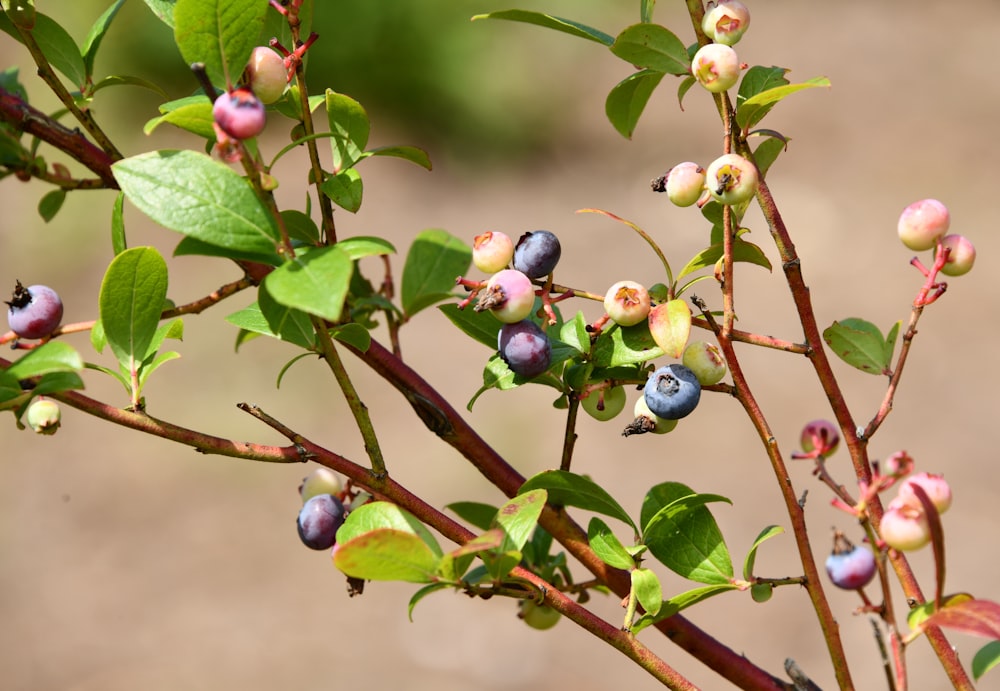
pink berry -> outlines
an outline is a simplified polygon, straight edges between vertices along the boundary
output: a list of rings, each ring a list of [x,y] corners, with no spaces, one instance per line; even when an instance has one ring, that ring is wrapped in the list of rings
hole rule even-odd
[[[943,237],[941,243],[941,248],[948,248],[950,251],[948,259],[941,269],[941,273],[951,276],[959,276],[969,272],[973,266],[976,256],[974,245],[965,237],[957,234],[951,234]]]
[[[800,444],[805,453],[825,457],[832,455],[836,450],[840,442],[839,429],[832,423],[826,420],[820,419],[809,422],[805,425],[801,433]]]
[[[246,79],[253,92],[262,103],[269,104],[276,102],[283,94],[288,81],[288,71],[281,56],[269,47],[259,46],[252,51],[246,70]]]
[[[899,451],[892,454],[883,461],[881,465],[881,470],[885,475],[898,478],[906,475],[913,471],[914,463],[913,459],[904,451]]]
[[[758,182],[758,175],[756,167],[749,161],[743,157],[736,154],[725,154],[711,163],[707,170],[707,187],[713,198],[721,204],[730,205],[738,204],[748,200],[756,193]]]
[[[921,508],[915,507],[897,498],[889,503],[883,515],[880,527],[881,537],[890,547],[902,551],[911,551],[921,548],[930,541],[930,530],[926,515]]]
[[[898,499],[907,504],[920,508],[922,504],[912,489],[914,485],[919,486],[927,495],[939,513],[943,514],[950,507],[952,500],[952,493],[949,485],[942,476],[925,472],[921,472],[908,477],[900,486],[898,492]]]
[[[501,270],[509,265],[514,255],[514,244],[511,238],[504,233],[496,231],[488,231],[475,237],[473,243],[473,263],[477,268],[485,273],[492,274]]]
[[[717,384],[727,373],[727,367],[719,349],[716,345],[703,341],[693,341],[686,346],[682,355],[682,363],[694,372],[702,386]]]
[[[266,115],[264,106],[260,99],[248,88],[240,87],[219,96],[213,106],[213,116],[216,124],[229,136],[240,140],[255,137],[263,131],[266,119]]]
[[[750,20],[749,10],[740,0],[719,0],[718,3],[709,3],[703,19],[702,27],[705,34],[717,43],[731,46],[738,42],[749,26]]]
[[[38,339],[48,336],[58,327],[63,315],[63,305],[59,296],[53,289],[43,285],[33,285],[26,288],[17,280],[11,300],[6,302],[8,306],[8,326],[19,338]]]
[[[737,83],[740,73],[740,64],[736,52],[729,46],[719,43],[712,43],[704,46],[698,50],[692,61],[691,71],[696,80],[707,90],[713,93],[720,93],[729,89]]]
[[[645,287],[635,281],[618,281],[610,287],[606,294],[604,301],[604,308],[610,318],[619,325],[625,327],[640,323],[647,318],[651,306],[649,294]]]
[[[941,202],[935,199],[924,199],[911,204],[904,209],[899,218],[898,225],[898,232],[900,239],[907,248],[916,251],[923,251],[934,247],[939,239],[943,237],[947,231],[950,224],[950,215],[946,206]]]
[[[502,322],[510,324],[522,321],[531,313],[535,299],[534,287],[529,278],[521,272],[513,269],[504,269],[493,275],[489,280],[475,308],[478,312],[488,308]]]
[[[693,162],[683,162],[676,165],[667,173],[665,181],[665,190],[670,201],[677,206],[684,207],[690,206],[696,203],[702,195],[705,189],[706,174],[705,169]]]

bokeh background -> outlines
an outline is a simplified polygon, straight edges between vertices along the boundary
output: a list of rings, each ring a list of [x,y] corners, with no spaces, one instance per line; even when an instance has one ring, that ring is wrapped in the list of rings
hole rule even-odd
[[[439,593],[405,616],[412,586],[374,583],[352,600],[327,555],[302,548],[295,534],[298,483],[309,467],[260,464],[207,456],[66,410],[63,429],[50,439],[17,430],[9,415],[0,430],[0,687],[19,690],[328,689],[600,689],[656,683],[623,657],[565,621],[549,633],[530,630],[516,619],[514,603]],[[792,138],[768,179],[797,245],[820,323],[860,316],[886,328],[907,314],[922,279],[894,234],[898,212],[911,201],[934,196],[950,206],[953,230],[970,236],[980,252],[977,267],[925,313],[894,410],[870,446],[876,459],[906,448],[923,470],[945,473],[957,497],[946,518],[948,589],[998,599],[996,415],[997,259],[994,125],[1000,102],[994,52],[1000,6],[990,0],[947,4],[775,1],[750,3],[754,24],[738,48],[746,63],[789,66],[793,81],[826,74],[834,88],[800,93],[776,107],[766,124]],[[622,140],[603,116],[604,95],[632,69],[599,46],[531,26],[468,20],[473,14],[518,6],[570,17],[613,33],[638,20],[637,3],[582,0],[343,1],[317,8],[312,90],[329,86],[362,100],[373,121],[372,145],[414,143],[430,151],[433,173],[389,158],[364,162],[365,203],[358,215],[337,212],[340,235],[382,235],[404,252],[417,231],[438,226],[470,241],[479,231],[552,229],[564,244],[559,281],[600,292],[620,278],[660,281],[657,262],[636,235],[607,219],[574,211],[597,206],[631,219],[653,234],[677,269],[707,241],[700,215],[649,192],[649,181],[680,160],[710,162],[721,150],[720,129],[706,94],[691,90],[681,112],[669,77],[654,96],[631,141]],[[253,300],[243,295],[200,316],[187,317],[181,360],[167,364],[145,389],[151,415],[222,436],[274,444],[284,441],[234,407],[240,401],[254,402],[301,433],[352,459],[365,456],[338,389],[317,361],[301,361],[274,385],[293,348],[259,339],[234,352],[235,331],[220,319]],[[581,419],[574,470],[593,476],[635,513],[648,486],[670,479],[733,499],[713,509],[737,561],[764,525],[789,525],[759,442],[734,401],[708,394],[697,412],[668,437],[621,439],[618,424]],[[42,223],[34,210],[46,189],[9,180],[1,186],[0,279],[52,284],[66,299],[66,322],[94,318],[101,275],[110,259],[110,192],[73,192],[54,221]],[[692,620],[776,674],[791,657],[822,687],[836,687],[815,619],[803,591],[784,587],[764,606],[739,593],[716,598],[689,612]],[[393,476],[433,502],[503,501],[488,483],[420,424],[400,396],[356,361],[347,363],[373,415]],[[483,396],[466,418],[525,475],[558,465],[562,420],[549,389],[527,387]],[[743,346],[740,355],[785,455],[794,450],[802,423],[829,413],[805,359]],[[194,90],[168,32],[138,0],[129,1],[106,40],[97,72],[136,74],[163,84],[173,98]],[[475,393],[488,352],[429,309],[403,330],[406,361],[461,407]],[[793,340],[801,335],[781,273],[740,265],[737,271],[739,327]],[[129,155],[153,148],[200,146],[192,138],[164,127],[145,138],[140,126],[156,114],[158,96],[125,88],[100,93],[94,110]],[[853,615],[858,598],[830,589],[859,689],[885,688],[869,619]],[[791,464],[797,493],[806,491],[817,559],[826,558],[832,525],[861,538],[850,517],[834,510],[806,463]],[[171,258],[171,299],[183,304],[239,276],[220,260]],[[887,382],[835,364],[859,425],[876,412]],[[645,642],[703,689],[728,688],[728,683],[650,630]],[[762,575],[794,575],[798,570],[789,535],[767,542],[756,563]],[[912,689],[942,689],[949,685],[921,640],[909,654]],[[83,0],[46,8],[80,40],[105,4]],[[146,223],[133,208],[125,212],[132,245],[153,244],[169,256],[178,236]],[[23,48],[2,36],[3,65],[18,65],[35,103],[53,110]],[[299,160],[289,157],[277,170],[284,207],[304,208],[307,193]],[[660,3],[656,18],[690,41],[682,3]],[[89,395],[127,405],[119,385],[95,374],[86,378]],[[275,117],[261,145],[274,153],[287,141],[288,125]],[[749,214],[752,237],[777,261],[759,214]],[[615,599],[595,597],[590,606],[614,622],[623,615]],[[929,592],[933,580],[929,553],[911,559]],[[77,335],[68,339],[91,361],[111,365]],[[983,641],[952,635],[966,662]],[[847,458],[839,454],[830,469],[849,484]],[[689,585],[662,569],[668,593]],[[994,674],[981,688],[1000,688]]]

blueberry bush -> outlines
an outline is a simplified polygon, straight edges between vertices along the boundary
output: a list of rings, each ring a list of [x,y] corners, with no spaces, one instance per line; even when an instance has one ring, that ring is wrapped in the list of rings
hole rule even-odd
[[[96,60],[126,0],[116,0],[76,39],[78,17],[25,0],[3,0],[0,27],[22,50],[0,79],[0,160],[7,186],[30,181],[43,222],[56,218],[69,196],[112,192],[89,230],[109,255],[88,314],[68,310],[43,256],[19,256],[9,277],[7,355],[0,359],[0,404],[20,430],[71,437],[78,413],[207,454],[274,464],[311,466],[287,510],[305,547],[328,554],[331,592],[340,580],[361,603],[380,596],[382,581],[409,584],[408,614],[418,628],[422,609],[457,592],[508,611],[530,627],[563,637],[570,623],[619,654],[624,683],[639,683],[644,672],[669,689],[690,689],[705,667],[715,678],[745,689],[924,688],[914,658],[929,659],[954,688],[970,688],[1000,660],[1000,607],[989,592],[968,592],[946,568],[953,551],[992,548],[953,537],[942,514],[962,504],[962,494],[918,448],[873,447],[915,368],[906,368],[926,312],[945,310],[976,261],[975,230],[954,227],[947,205],[934,198],[899,199],[897,233],[905,249],[884,261],[908,264],[912,298],[888,329],[864,317],[865,305],[845,305],[835,319],[821,320],[805,276],[825,258],[799,254],[771,179],[795,145],[789,124],[772,125],[772,112],[828,91],[826,77],[794,80],[758,46],[743,57],[752,11],[739,0],[689,0],[660,24],[667,8],[639,0],[631,24],[604,29],[532,9],[484,11],[466,31],[516,24],[526,32],[546,29],[552,41],[583,41],[626,69],[604,98],[605,117],[623,139],[632,139],[654,92],[672,94],[679,133],[692,118],[717,120],[714,149],[606,184],[638,187],[679,211],[698,249],[685,255],[672,240],[680,230],[637,223],[624,208],[579,210],[602,225],[606,244],[634,242],[644,259],[613,266],[615,281],[592,278],[572,266],[603,251],[557,229],[492,229],[488,208],[474,231],[406,228],[404,248],[378,230],[344,232],[361,209],[372,159],[397,159],[431,171],[433,152],[407,144],[373,144],[370,115],[357,99],[311,79],[310,52],[326,30],[309,0],[145,0],[146,20],[172,40],[191,77],[188,94],[172,99],[160,85],[126,71],[105,76]],[[300,397],[336,388],[361,446],[272,413],[271,373],[245,372],[260,403],[231,401],[279,446],[220,433],[213,417],[183,424],[161,415],[150,383],[169,388],[188,333],[213,317],[224,324],[238,353],[215,350],[212,358],[240,358],[272,341],[279,393],[306,363],[322,363],[324,384],[302,380]],[[378,414],[378,381],[404,399],[432,442],[451,450],[450,462],[469,464],[490,487],[489,498],[440,495],[408,471],[397,419]],[[695,489],[671,475],[684,428],[718,405],[743,412],[685,449],[685,463],[711,465],[718,475],[741,472],[742,483],[772,503],[774,521],[752,526],[749,546],[726,538],[741,503],[708,485]],[[743,653],[725,626],[702,627],[698,613],[721,603],[753,603],[757,639],[789,624],[766,613],[781,600],[795,600],[796,629],[809,629],[825,663]],[[111,87],[145,88],[162,100],[142,131],[171,132],[171,147],[124,148],[100,104]],[[476,408],[493,396],[544,420],[545,443],[504,422],[503,435],[522,438],[524,450],[557,449],[535,473],[489,438]],[[469,392],[458,401],[414,367],[407,345],[408,328],[441,316],[433,354]],[[796,420],[777,421],[761,392],[780,380],[821,391],[823,408],[792,405]],[[761,275],[782,287],[798,329],[772,336],[769,303],[744,286]],[[874,677],[844,642],[844,621],[869,619],[867,650],[882,671]],[[721,458],[716,445],[737,423],[752,428],[756,443],[738,458]],[[862,402],[849,400],[844,383],[860,377],[880,380],[877,394]],[[218,285],[197,299],[175,302],[179,282]],[[963,435],[959,411],[942,408],[936,421],[950,434]],[[647,476],[628,465],[636,456],[656,457],[659,468]],[[467,342],[478,348],[475,368],[456,355]],[[960,656],[954,637],[977,640],[972,656]],[[749,364],[757,351],[775,355],[763,372]],[[159,230],[135,231],[140,214]],[[638,509],[625,493],[642,485]],[[175,259],[199,260],[179,273]],[[800,368],[781,375],[781,360]]]

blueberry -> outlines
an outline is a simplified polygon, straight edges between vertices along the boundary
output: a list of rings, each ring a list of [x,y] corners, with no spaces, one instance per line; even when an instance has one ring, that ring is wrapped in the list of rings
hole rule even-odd
[[[511,324],[504,324],[498,335],[498,350],[501,358],[515,374],[530,378],[538,376],[547,370],[551,363],[551,344],[545,332],[536,324],[528,319]]]
[[[42,338],[49,335],[58,327],[63,315],[63,305],[57,293],[49,287],[42,285],[33,285],[25,288],[18,280],[11,300],[6,303],[9,307],[8,314],[9,327],[18,337],[33,339]]]
[[[265,107],[258,97],[248,88],[241,87],[218,96],[213,106],[213,117],[217,125],[228,135],[236,139],[247,139],[256,136],[262,132],[266,120]]]
[[[876,572],[876,559],[871,549],[863,546],[854,546],[838,532],[835,537],[835,544],[833,552],[828,556],[825,564],[828,575],[834,585],[843,589],[854,590],[864,587],[872,580]]]
[[[558,238],[552,233],[543,229],[524,233],[519,239],[515,247],[513,262],[514,268],[524,273],[530,278],[541,278],[547,276],[552,272],[559,260],[561,253],[561,248]]]
[[[298,534],[304,544],[308,547],[315,550],[323,550],[332,547],[336,541],[336,532],[345,520],[345,508],[342,502],[334,496],[327,494],[315,495],[306,501],[299,514],[297,521]]]
[[[701,386],[694,372],[685,366],[678,364],[672,364],[659,368],[647,381],[644,388],[644,399],[649,409],[658,417],[669,420],[678,420],[690,414],[697,406],[700,400]]]

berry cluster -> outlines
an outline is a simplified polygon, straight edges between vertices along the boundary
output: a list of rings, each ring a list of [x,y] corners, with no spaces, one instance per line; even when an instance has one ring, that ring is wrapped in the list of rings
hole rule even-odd
[[[696,204],[699,208],[712,200],[725,205],[737,205],[747,201],[756,193],[759,180],[757,168],[748,160],[737,154],[729,153],[718,157],[705,169],[693,162],[683,162],[674,166],[663,176],[653,181],[653,191],[666,192],[669,200],[677,206],[686,207]]]
[[[303,544],[313,550],[323,550],[332,548],[336,543],[336,533],[346,519],[347,511],[342,499],[343,491],[339,478],[326,468],[319,468],[304,479],[299,489],[303,504],[297,519],[297,532]]]
[[[718,2],[710,2],[703,18],[702,31],[714,42],[701,47],[692,58],[691,74],[708,92],[719,93],[726,91],[737,83],[741,68],[741,64],[735,51],[732,47],[739,41],[749,26],[750,16],[748,9],[738,0],[718,0]]]
[[[924,199],[911,204],[902,211],[897,226],[900,239],[906,247],[915,251],[935,250],[935,270],[949,276],[959,276],[969,272],[973,266],[976,255],[974,246],[965,236],[957,234],[946,234],[950,226],[950,212],[943,203],[934,199]],[[923,269],[917,261],[916,265],[927,275],[931,275],[935,272]]]

